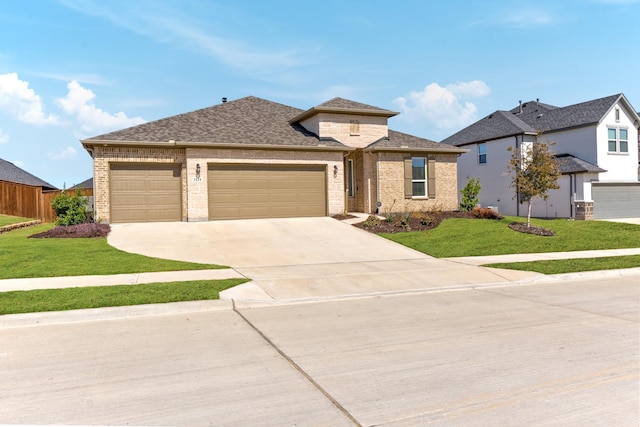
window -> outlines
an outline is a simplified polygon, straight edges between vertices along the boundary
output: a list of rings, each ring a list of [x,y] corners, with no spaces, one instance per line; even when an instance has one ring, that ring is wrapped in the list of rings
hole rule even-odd
[[[360,134],[360,124],[359,120],[350,120],[350,136],[359,136]]]
[[[353,160],[348,160],[347,163],[347,177],[348,195],[349,197],[353,197],[355,196],[354,189],[354,177]]]
[[[486,144],[484,143],[480,143],[482,144],[478,144],[478,163],[481,164],[486,164],[487,162],[486,148]]]
[[[614,128],[608,128],[608,151],[611,153],[628,153],[628,129]]]
[[[426,167],[426,158],[411,158],[412,170],[412,193],[413,197],[425,197],[427,194]]]

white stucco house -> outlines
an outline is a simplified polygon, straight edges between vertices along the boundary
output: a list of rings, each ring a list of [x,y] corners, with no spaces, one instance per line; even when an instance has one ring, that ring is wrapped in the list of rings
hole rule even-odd
[[[534,101],[523,103],[509,111],[496,111],[441,142],[470,150],[458,159],[458,180],[459,190],[463,188],[470,178],[479,178],[481,183],[480,202],[483,206],[495,206],[501,213],[509,215],[526,215],[526,206],[519,204],[514,190],[510,188],[511,178],[506,168],[511,154],[506,148],[541,142],[554,142],[552,149],[556,156],[561,173],[558,190],[550,190],[548,200],[534,199],[532,216],[548,218],[598,219],[640,217],[639,146],[638,132],[640,117],[622,93],[565,107],[558,107]]]

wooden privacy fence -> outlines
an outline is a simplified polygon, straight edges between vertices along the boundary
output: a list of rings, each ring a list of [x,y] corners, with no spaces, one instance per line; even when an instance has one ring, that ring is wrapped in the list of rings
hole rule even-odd
[[[51,206],[51,202],[63,192],[59,190],[45,190],[41,187],[36,187],[22,184],[0,181],[0,214],[10,215],[23,217],[37,219],[43,222],[53,222],[56,218],[56,214]],[[93,192],[92,189],[79,190],[82,195],[91,196]]]

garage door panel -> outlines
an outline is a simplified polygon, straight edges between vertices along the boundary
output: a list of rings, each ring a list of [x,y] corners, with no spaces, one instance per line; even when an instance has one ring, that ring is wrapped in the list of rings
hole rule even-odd
[[[178,221],[182,219],[181,186],[181,164],[139,164],[111,164],[111,192],[110,196],[111,212],[111,222],[142,222],[165,221]]]
[[[624,218],[633,218],[640,217],[640,184],[594,184],[592,188],[592,195],[594,202],[594,218],[599,219]]]
[[[229,165],[211,164],[209,168],[208,176],[209,182],[209,219],[289,217],[302,216],[326,216],[326,183],[325,166],[319,165]]]

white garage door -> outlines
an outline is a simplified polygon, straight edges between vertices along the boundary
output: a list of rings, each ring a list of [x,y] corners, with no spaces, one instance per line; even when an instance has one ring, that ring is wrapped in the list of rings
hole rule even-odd
[[[594,183],[592,186],[592,195],[594,202],[594,219],[635,218],[640,217],[640,184],[635,183],[623,184],[618,184]]]

